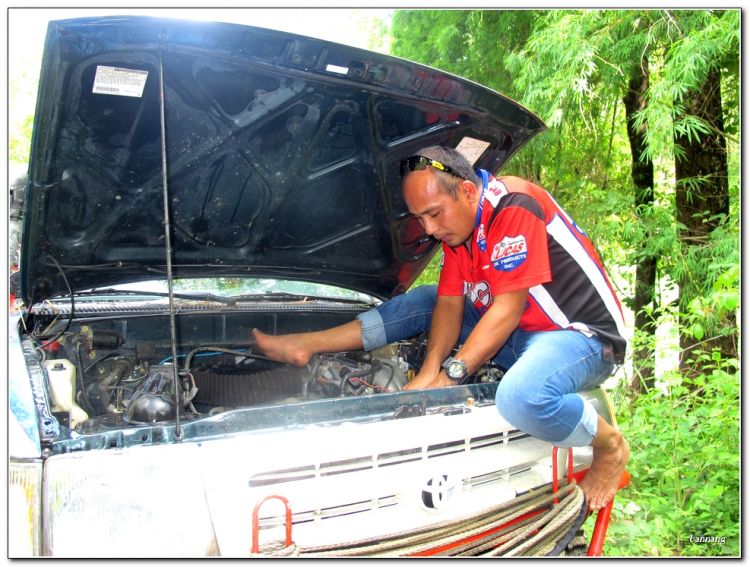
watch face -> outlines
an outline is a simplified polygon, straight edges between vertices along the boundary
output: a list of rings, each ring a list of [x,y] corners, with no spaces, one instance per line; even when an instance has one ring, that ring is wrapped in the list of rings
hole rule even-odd
[[[466,367],[464,363],[458,360],[454,360],[449,363],[446,367],[446,373],[449,378],[456,379],[460,379],[464,377],[466,372]]]

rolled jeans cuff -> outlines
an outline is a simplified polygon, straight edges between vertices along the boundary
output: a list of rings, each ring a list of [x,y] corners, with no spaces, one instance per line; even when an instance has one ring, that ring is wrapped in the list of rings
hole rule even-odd
[[[583,413],[581,419],[576,427],[573,431],[567,438],[560,442],[553,442],[552,444],[561,448],[581,447],[590,445],[596,435],[598,427],[598,415],[592,404],[585,399],[581,398],[583,402]]]
[[[387,345],[387,340],[384,323],[380,313],[375,308],[360,314],[356,317],[361,323],[361,334],[364,350],[369,351]]]

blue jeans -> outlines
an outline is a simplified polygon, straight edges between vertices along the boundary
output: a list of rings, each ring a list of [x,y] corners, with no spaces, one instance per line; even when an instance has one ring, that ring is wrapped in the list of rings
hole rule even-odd
[[[500,414],[515,427],[527,433],[560,447],[576,447],[590,445],[597,431],[598,417],[593,406],[575,393],[581,390],[592,388],[602,383],[612,373],[613,363],[604,361],[602,344],[595,335],[588,337],[581,332],[568,330],[533,332],[516,329],[492,360],[507,371],[498,385],[495,403]],[[358,316],[361,323],[364,348],[370,350],[413,336],[429,328],[437,294],[437,286],[420,286]],[[467,298],[459,343],[464,343],[481,317]]]

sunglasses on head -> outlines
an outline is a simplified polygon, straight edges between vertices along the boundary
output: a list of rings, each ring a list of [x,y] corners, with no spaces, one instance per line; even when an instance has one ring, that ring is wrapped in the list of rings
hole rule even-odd
[[[435,167],[437,169],[461,178],[461,176],[451,168],[431,159],[421,156],[413,156],[401,161],[400,168],[400,173],[402,177],[407,169],[411,172],[424,170],[429,166]]]

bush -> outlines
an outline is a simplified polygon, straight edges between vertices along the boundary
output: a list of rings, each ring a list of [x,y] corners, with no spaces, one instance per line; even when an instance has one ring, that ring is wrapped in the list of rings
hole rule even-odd
[[[712,355],[701,354],[695,362],[711,372],[690,380],[675,371],[664,376],[662,386],[619,406],[620,427],[632,447],[628,468],[631,475],[631,485],[620,492],[614,504],[612,521],[604,549],[604,555],[617,556],[667,555],[694,556],[739,555],[739,383],[738,360],[725,360],[716,349]]]

